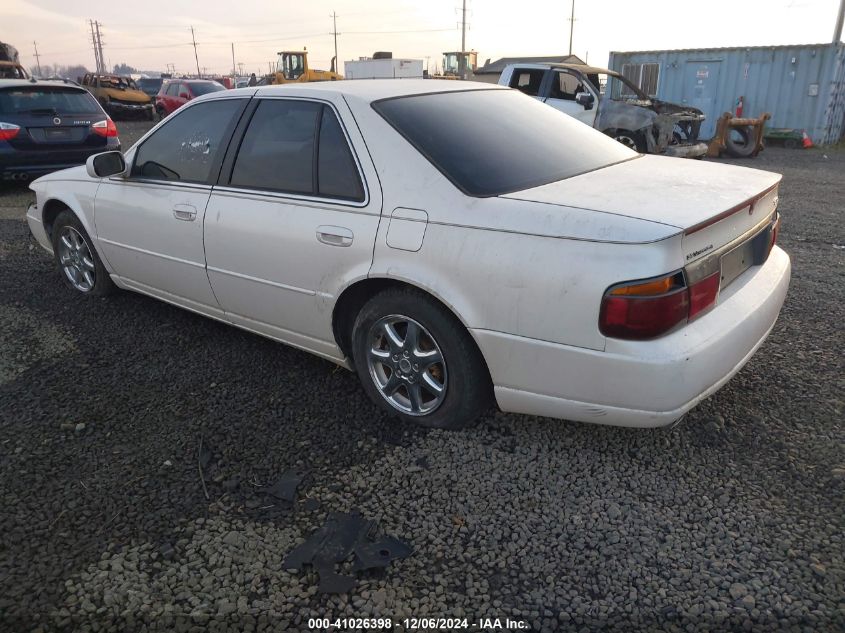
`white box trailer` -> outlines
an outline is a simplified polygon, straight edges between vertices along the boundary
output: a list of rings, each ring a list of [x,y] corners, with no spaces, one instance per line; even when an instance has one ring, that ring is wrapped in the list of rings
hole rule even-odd
[[[344,62],[344,79],[404,78],[423,78],[423,61],[412,59],[383,58],[381,59],[367,59]]]

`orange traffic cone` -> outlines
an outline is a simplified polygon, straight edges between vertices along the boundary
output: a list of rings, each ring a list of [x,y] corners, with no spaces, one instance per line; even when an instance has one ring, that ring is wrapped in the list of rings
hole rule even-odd
[[[808,148],[812,148],[814,145],[812,141],[808,135],[807,135],[806,131],[802,130],[802,140],[803,148],[807,149]]]

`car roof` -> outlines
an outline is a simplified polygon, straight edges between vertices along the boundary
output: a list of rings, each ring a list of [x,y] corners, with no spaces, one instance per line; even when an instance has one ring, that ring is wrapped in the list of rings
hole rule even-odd
[[[586,74],[609,74],[617,77],[619,73],[610,69],[583,64],[569,63],[514,63],[509,65],[515,68],[544,69],[565,69],[576,70]]]
[[[499,90],[508,89],[493,84],[469,81],[426,79],[369,79],[365,80],[346,80],[284,84],[268,86],[254,87],[237,89],[247,93],[255,90],[256,96],[282,96],[289,90],[296,90],[301,94],[309,93],[316,97],[329,93],[355,97],[366,102],[396,97],[426,94],[476,90]]]
[[[76,83],[70,80],[65,81],[60,79],[52,80],[26,79],[0,79],[0,88],[14,88],[40,86],[57,86],[75,88],[84,92],[86,91]]]

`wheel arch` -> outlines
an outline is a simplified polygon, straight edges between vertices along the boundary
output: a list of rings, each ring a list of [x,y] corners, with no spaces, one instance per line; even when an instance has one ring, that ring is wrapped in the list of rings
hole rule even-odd
[[[462,324],[476,348],[484,364],[488,377],[492,377],[482,349],[468,324],[450,303],[431,289],[408,280],[377,276],[360,279],[344,288],[334,305],[332,317],[332,328],[335,340],[341,350],[347,357],[352,358],[351,343],[352,326],[359,311],[370,298],[381,291],[391,288],[411,288],[426,295],[438,303],[458,320]]]
[[[57,217],[62,211],[67,210],[73,212],[84,224],[84,219],[79,212],[75,210],[65,202],[56,198],[52,198],[43,203],[42,214],[42,222],[47,235],[52,241],[52,234],[53,226]]]
[[[42,205],[41,216],[44,229],[48,239],[52,243],[52,233],[55,220],[62,211],[70,211],[80,222],[88,235],[91,242],[91,247],[95,249],[108,272],[112,272],[111,266],[101,249],[93,225],[93,221],[83,210],[81,201],[76,200],[76,204],[60,197],[49,197]]]

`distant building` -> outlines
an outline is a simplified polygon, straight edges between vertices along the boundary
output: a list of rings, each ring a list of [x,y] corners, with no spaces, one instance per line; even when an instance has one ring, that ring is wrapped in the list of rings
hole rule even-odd
[[[571,63],[584,64],[584,61],[575,55],[559,55],[555,56],[533,57],[510,57],[502,58],[494,62],[487,60],[484,66],[477,68],[474,72],[474,80],[489,83],[497,83],[503,69],[510,64],[541,63]]]
[[[770,127],[804,129],[816,144],[830,144],[839,142],[845,133],[845,43],[826,44],[621,52],[610,52],[609,66],[629,78],[651,96],[699,108],[708,116],[701,129],[700,138],[712,138],[717,120],[724,112],[734,113],[741,97],[743,116],[755,117],[764,112],[772,113]]]

